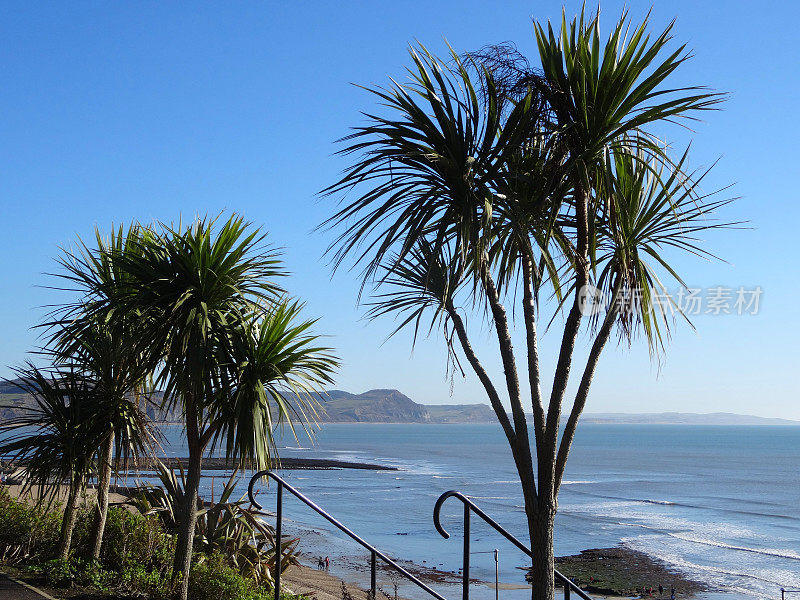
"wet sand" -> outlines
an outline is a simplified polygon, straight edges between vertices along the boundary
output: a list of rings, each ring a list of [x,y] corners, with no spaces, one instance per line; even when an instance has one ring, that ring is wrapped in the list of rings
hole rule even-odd
[[[343,586],[354,600],[369,600],[369,592],[354,583],[345,581],[323,570],[301,565],[289,567],[282,575],[282,584],[285,590],[297,594],[309,595],[318,600],[342,600],[343,596],[342,590]]]

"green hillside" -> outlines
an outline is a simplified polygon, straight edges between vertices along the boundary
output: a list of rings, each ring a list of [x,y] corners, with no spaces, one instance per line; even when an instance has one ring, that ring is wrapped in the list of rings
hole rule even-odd
[[[415,402],[397,390],[391,389],[374,389],[358,395],[339,390],[332,390],[325,395],[317,396],[323,408],[320,412],[320,422],[350,423],[355,422],[382,423],[477,423],[492,422],[496,419],[490,407],[482,404],[468,405],[423,405]],[[0,424],[21,414],[25,407],[31,405],[31,399],[10,383],[4,382],[0,386]],[[147,409],[150,419],[161,422],[175,422],[180,420],[180,414],[176,412],[167,412],[154,406]],[[161,396],[157,393],[159,401]]]

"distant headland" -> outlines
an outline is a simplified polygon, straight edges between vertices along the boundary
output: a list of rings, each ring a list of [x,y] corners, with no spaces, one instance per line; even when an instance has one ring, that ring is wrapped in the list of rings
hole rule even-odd
[[[319,423],[370,423],[443,424],[496,423],[496,416],[488,404],[453,404],[431,405],[417,403],[396,389],[375,389],[358,394],[340,390],[330,390],[325,394],[316,395],[322,409],[318,411]],[[708,425],[779,425],[799,426],[800,421],[726,413],[710,413],[706,414],[690,413],[664,412],[660,413],[587,413],[581,418],[583,424],[643,424]],[[21,393],[12,383],[0,382],[0,423],[13,417],[30,406],[31,398]],[[154,406],[148,409],[148,414],[156,422],[168,423],[180,421],[180,415]],[[160,393],[156,393],[157,400],[160,400]]]

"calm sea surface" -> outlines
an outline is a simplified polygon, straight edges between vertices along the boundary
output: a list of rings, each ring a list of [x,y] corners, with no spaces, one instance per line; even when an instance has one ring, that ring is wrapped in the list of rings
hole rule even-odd
[[[800,588],[800,427],[733,427],[626,425],[583,425],[576,436],[559,502],[555,542],[557,556],[621,544],[647,553],[713,585],[718,591],[706,597],[743,597],[780,598],[780,586]],[[374,462],[401,469],[397,471],[286,471],[283,477],[373,544],[395,557],[452,571],[461,567],[461,504],[450,499],[443,510],[443,524],[453,535],[446,541],[432,527],[432,508],[440,493],[454,488],[468,495],[506,528],[526,540],[526,529],[519,484],[505,439],[497,425],[336,424],[323,426],[314,443],[286,438],[281,445],[282,456]],[[345,572],[364,552],[289,496],[284,510],[291,532],[301,535],[303,549],[315,555],[331,556],[332,572],[368,583],[368,573]],[[472,576],[494,581],[493,549],[500,549],[500,581],[521,584],[525,557],[474,518]],[[179,428],[167,428],[170,455],[186,455]],[[261,485],[260,501],[269,508],[274,506],[274,492]],[[474,598],[494,598],[494,590],[476,584]],[[459,586],[443,585],[440,589],[448,599],[460,597]],[[526,591],[502,591],[502,598],[529,598]],[[210,498],[211,479],[204,478],[200,492]],[[401,594],[418,597],[413,590],[401,585]],[[641,582],[654,587],[663,582]]]

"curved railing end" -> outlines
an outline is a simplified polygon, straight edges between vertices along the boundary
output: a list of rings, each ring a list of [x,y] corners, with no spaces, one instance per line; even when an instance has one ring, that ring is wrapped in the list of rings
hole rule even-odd
[[[272,474],[272,470],[263,470],[259,471],[253,475],[248,486],[248,496],[251,504],[258,510],[262,510],[262,505],[256,501],[254,495],[253,490],[256,480],[264,476],[268,476]]]
[[[466,503],[468,500],[462,493],[455,490],[449,490],[451,491],[444,492],[437,500],[434,507],[433,516],[434,525],[439,534],[445,539],[449,539],[450,535],[441,524],[440,519],[440,511],[443,504],[449,497],[455,497]]]

